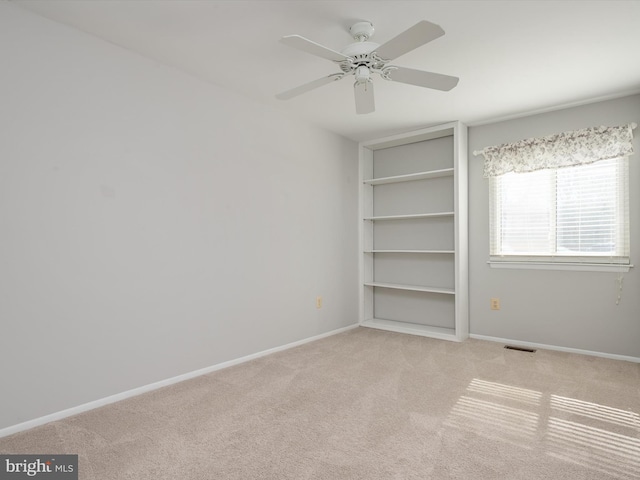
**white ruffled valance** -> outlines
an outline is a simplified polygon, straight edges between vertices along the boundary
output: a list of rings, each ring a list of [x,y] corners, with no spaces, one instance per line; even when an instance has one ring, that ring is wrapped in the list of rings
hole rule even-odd
[[[637,125],[632,123],[627,125],[612,127],[600,126],[562,133],[539,138],[532,138],[512,143],[488,147],[480,151],[475,151],[474,155],[482,154],[485,158],[484,169],[484,178],[493,177],[512,172],[529,172],[537,170],[558,168],[582,164],[587,164],[602,160],[630,156],[633,152],[633,130]]]

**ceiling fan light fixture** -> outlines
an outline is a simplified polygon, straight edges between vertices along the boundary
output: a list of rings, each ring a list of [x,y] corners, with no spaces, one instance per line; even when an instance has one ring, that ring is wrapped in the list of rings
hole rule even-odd
[[[371,81],[370,76],[371,76],[369,68],[365,66],[359,66],[354,73],[355,77],[357,83],[365,83]]]

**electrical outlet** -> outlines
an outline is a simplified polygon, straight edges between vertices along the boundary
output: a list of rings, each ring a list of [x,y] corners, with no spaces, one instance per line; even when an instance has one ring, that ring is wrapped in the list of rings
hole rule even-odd
[[[491,298],[490,302],[491,308],[491,310],[500,310],[500,299],[498,298]]]
[[[321,296],[317,296],[316,299],[316,308],[318,309],[322,308],[322,298]]]

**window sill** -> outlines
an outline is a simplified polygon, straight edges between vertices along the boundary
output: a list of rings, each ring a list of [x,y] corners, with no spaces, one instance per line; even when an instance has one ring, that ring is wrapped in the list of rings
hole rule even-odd
[[[512,261],[486,261],[491,268],[504,269],[525,269],[548,270],[583,271],[614,272],[623,273],[628,271],[635,265],[627,264],[609,264],[587,263],[571,263],[549,262],[534,262]]]

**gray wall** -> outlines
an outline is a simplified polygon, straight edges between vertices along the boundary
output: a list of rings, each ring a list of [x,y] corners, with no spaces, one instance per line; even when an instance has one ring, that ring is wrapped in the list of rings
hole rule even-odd
[[[161,380],[354,324],[358,322],[357,144],[79,32],[28,13],[5,2],[0,2],[0,246],[0,429]],[[323,308],[316,310],[317,295],[324,296]]]
[[[640,357],[640,141],[640,130],[635,130],[634,148],[637,153],[630,157],[630,179],[631,263],[637,266],[624,275],[622,301],[616,306],[619,274],[598,272],[491,269],[487,264],[489,249],[489,225],[488,180],[482,177],[482,156],[473,157],[471,152],[493,145],[599,125],[619,125],[633,122],[640,123],[640,94],[627,97],[496,123],[473,127],[469,131],[469,149],[470,307],[470,329],[473,334],[628,356]],[[490,311],[490,297],[500,297],[502,310]]]

